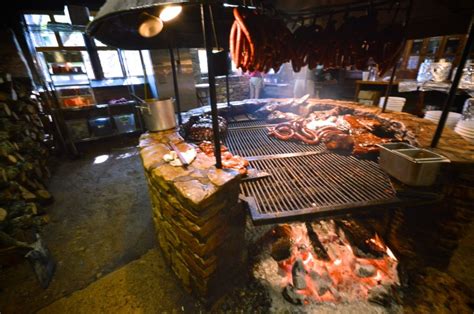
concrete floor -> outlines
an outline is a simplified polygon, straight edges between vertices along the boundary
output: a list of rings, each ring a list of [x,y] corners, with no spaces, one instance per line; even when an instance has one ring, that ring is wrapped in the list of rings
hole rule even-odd
[[[150,204],[142,166],[136,148],[137,138],[127,138],[117,141],[97,144],[89,148],[83,157],[76,160],[61,160],[54,172],[48,188],[55,198],[55,203],[46,209],[51,221],[43,230],[44,239],[57,261],[57,270],[48,289],[41,289],[28,263],[24,262],[0,273],[0,313],[28,313],[35,312],[61,298],[86,287],[101,277],[140,257],[156,246],[156,242]],[[166,308],[180,310],[181,306],[195,303],[180,288],[175,277],[165,268],[160,253],[152,250],[152,262],[160,265],[154,273],[165,285],[173,287],[172,297],[166,303]]]

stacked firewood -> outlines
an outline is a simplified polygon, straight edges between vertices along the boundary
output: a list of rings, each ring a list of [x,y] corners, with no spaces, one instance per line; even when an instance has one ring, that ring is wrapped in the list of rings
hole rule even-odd
[[[39,115],[40,102],[28,93],[22,92],[15,92],[3,83],[0,93],[0,231],[16,237],[24,230],[37,229],[33,227],[44,224],[47,220],[42,207],[52,201],[52,197],[44,185],[44,181],[50,174],[47,166],[48,148],[43,144],[44,138],[43,125]]]

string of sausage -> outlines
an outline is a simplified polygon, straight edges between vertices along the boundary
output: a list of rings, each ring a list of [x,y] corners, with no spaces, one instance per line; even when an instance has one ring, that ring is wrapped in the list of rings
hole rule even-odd
[[[273,127],[268,128],[268,135],[284,141],[295,140],[311,145],[315,145],[321,142],[325,142],[333,136],[336,135],[347,135],[346,133],[334,126],[324,126],[316,130],[313,130],[306,127],[307,121],[299,119],[293,121],[281,123]]]
[[[292,53],[291,48],[292,34],[281,20],[272,19],[266,16],[253,11],[249,11],[244,9],[234,8],[233,13],[235,20],[232,26],[229,39],[229,45],[232,58],[237,68],[241,68],[244,71],[250,70],[251,71],[257,70],[263,72],[267,72],[272,68],[277,72],[283,63],[288,62],[291,58]]]
[[[241,68],[244,72],[257,70],[263,72],[267,72],[272,68],[277,72],[282,64],[291,61],[294,71],[299,72],[302,67],[308,65],[311,70],[322,63],[325,67],[354,64],[359,68],[364,66],[369,56],[375,57],[383,71],[394,64],[402,43],[398,25],[393,24],[390,28],[378,33],[370,32],[378,27],[374,14],[357,18],[348,16],[337,30],[331,18],[324,29],[319,25],[302,25],[292,34],[281,19],[271,18],[258,12],[234,7],[233,12],[235,20],[232,26],[229,39],[229,45],[232,58],[237,68]]]
[[[319,143],[320,139],[313,130],[306,128],[306,122],[299,120],[293,120],[295,121],[282,123],[274,127],[268,129],[269,135],[281,140],[287,141],[291,139],[298,140],[310,145],[315,145]]]

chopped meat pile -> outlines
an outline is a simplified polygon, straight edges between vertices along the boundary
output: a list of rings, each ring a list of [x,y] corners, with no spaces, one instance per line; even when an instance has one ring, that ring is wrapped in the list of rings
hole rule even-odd
[[[238,155],[234,155],[230,152],[229,152],[227,147],[221,144],[220,151],[221,149],[222,164],[223,168],[231,169],[239,171],[243,176],[247,175],[247,167],[249,166],[249,162],[244,158]],[[208,156],[214,157],[214,144],[209,141],[203,141],[199,146],[200,150]]]
[[[358,156],[378,152],[377,144],[384,143],[392,139],[379,137],[371,132],[381,127],[381,123],[379,121],[365,117],[358,117],[351,115],[336,116],[339,112],[336,110],[328,110],[330,111],[319,112],[319,115],[313,113],[310,119],[299,119],[278,124],[268,129],[269,135],[281,140],[289,141],[294,140],[308,144],[314,144],[324,143],[329,150],[337,150],[352,151],[353,155]]]

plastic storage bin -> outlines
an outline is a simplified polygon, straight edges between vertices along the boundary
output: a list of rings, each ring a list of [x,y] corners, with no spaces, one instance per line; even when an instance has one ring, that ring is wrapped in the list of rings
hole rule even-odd
[[[123,133],[135,131],[136,130],[134,114],[125,114],[123,115],[118,115],[113,117],[117,129],[119,133]]]
[[[89,120],[89,124],[92,132],[94,136],[102,136],[111,135],[114,131],[111,121],[109,117],[99,117],[101,118],[97,118]]]
[[[90,137],[90,133],[87,121],[86,119],[77,119],[75,120],[69,120],[65,121],[67,126],[68,131],[72,140],[79,140]]]

